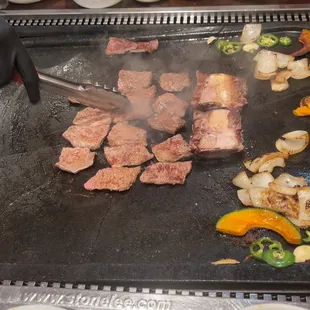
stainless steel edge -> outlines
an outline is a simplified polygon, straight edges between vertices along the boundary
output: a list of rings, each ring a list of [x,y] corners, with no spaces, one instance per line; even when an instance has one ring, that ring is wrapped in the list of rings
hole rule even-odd
[[[244,293],[235,293],[235,298],[230,298],[231,292],[224,292],[219,295],[217,292],[210,292],[205,297],[203,292],[195,292],[171,290],[164,291],[161,289],[155,290],[145,289],[139,290],[133,287],[125,290],[124,287],[116,287],[113,291],[109,285],[99,289],[97,285],[90,286],[86,289],[86,285],[80,285],[74,288],[71,284],[60,285],[60,283],[55,283],[51,285],[47,283],[23,282],[17,282],[11,285],[9,281],[4,281],[4,284],[0,286],[0,310],[5,310],[17,306],[34,304],[49,305],[63,307],[69,309],[104,309],[169,310],[199,310],[210,309],[233,310],[243,309],[249,306],[265,303],[278,303],[298,306],[306,309],[310,309],[310,305],[309,300],[305,297],[302,302],[299,296],[291,296],[288,302],[286,296],[282,295],[273,296],[269,294],[249,294],[246,299]]]
[[[141,14],[164,13],[168,14],[175,13],[205,13],[228,12],[269,12],[306,11],[310,10],[310,4],[301,5],[295,4],[293,5],[257,5],[245,6],[241,5],[231,6],[223,6],[191,7],[167,8],[169,7],[159,8],[122,8],[118,9],[114,8],[102,9],[68,9],[46,10],[4,10],[0,11],[0,15],[7,15],[24,16],[35,15],[39,16],[48,15],[76,15],[95,15],[118,14]]]

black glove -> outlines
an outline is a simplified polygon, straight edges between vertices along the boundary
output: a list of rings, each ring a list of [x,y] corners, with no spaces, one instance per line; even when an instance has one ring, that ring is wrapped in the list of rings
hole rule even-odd
[[[5,19],[0,18],[0,82],[0,86],[3,86],[9,83],[13,78],[15,70],[19,72],[22,78],[30,100],[32,103],[36,103],[40,101],[39,80],[36,70],[32,61],[25,48],[19,38],[13,27],[4,20]]]

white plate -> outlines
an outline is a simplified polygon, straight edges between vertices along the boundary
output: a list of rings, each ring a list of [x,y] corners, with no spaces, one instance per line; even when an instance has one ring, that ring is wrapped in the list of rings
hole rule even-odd
[[[112,6],[120,2],[122,0],[74,0],[77,4],[85,8],[89,8],[93,9],[100,8],[104,8]]]
[[[260,305],[256,305],[245,308],[242,310],[305,310],[305,308],[302,308],[294,306],[281,304],[258,304]]]
[[[39,2],[42,0],[9,0],[9,2],[17,4],[27,4]]]

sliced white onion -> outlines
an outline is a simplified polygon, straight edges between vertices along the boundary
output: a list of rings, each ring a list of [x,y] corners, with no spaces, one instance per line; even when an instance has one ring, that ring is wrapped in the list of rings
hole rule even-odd
[[[237,195],[239,199],[242,203],[243,205],[248,206],[253,206],[253,204],[250,197],[248,189],[241,189],[237,191]]]
[[[269,193],[270,190],[269,189],[261,188],[252,188],[248,190],[251,202],[254,207],[263,208],[267,208],[266,203]]]
[[[275,76],[275,81],[280,83],[283,82],[287,81],[291,76],[291,71],[287,70],[284,70],[277,72]]]
[[[289,88],[289,84],[287,80],[286,80],[282,82],[278,82],[274,79],[272,79],[270,80],[271,86],[272,91],[277,92],[281,92],[287,90]]]
[[[249,160],[244,162],[245,167],[249,170],[254,173],[268,171],[266,172],[271,172],[273,171],[265,170],[260,170],[259,172],[260,167],[265,163],[273,159],[280,158],[287,159],[288,157],[289,156],[285,154],[280,152],[274,152],[272,153],[268,153],[259,157],[258,157],[253,160]]]
[[[278,68],[281,68],[282,69],[287,67],[289,62],[290,62],[294,61],[294,57],[293,56],[280,53],[276,53],[277,60],[277,64]]]
[[[275,53],[268,51],[267,52],[261,53],[262,54],[258,57],[257,64],[257,71],[261,74],[268,74],[275,73],[277,70],[277,58]]]
[[[281,152],[285,154],[292,155],[302,152],[308,145],[309,143],[309,135],[307,131],[299,130],[297,130],[283,135],[281,138],[276,141],[276,148]]]
[[[255,42],[259,37],[261,33],[262,29],[262,25],[260,24],[246,24],[243,29],[242,34],[240,39],[240,43],[242,44],[246,44]]]
[[[303,245],[296,247],[293,253],[295,257],[295,263],[303,263],[309,260],[310,260],[310,246],[308,245]]]
[[[243,51],[247,52],[252,53],[259,49],[259,45],[256,43],[248,43],[247,45],[246,43],[243,47]]]
[[[272,172],[275,167],[279,167],[284,168],[286,166],[285,161],[283,158],[275,158],[270,160],[265,162],[265,163],[260,166],[259,171],[260,172],[264,172],[264,171],[272,173]]]
[[[269,183],[273,182],[274,180],[273,176],[268,172],[261,172],[263,173],[259,173],[252,176],[251,181],[252,186],[251,187],[265,188],[269,188]]]
[[[273,181],[276,184],[282,185],[283,186],[295,188],[308,186],[306,181],[305,178],[301,177],[296,177],[291,175],[287,173],[283,173]]]
[[[207,43],[208,45],[214,42],[217,38],[215,36],[211,36],[207,38]]]
[[[272,182],[270,183],[269,184],[269,188],[274,191],[281,194],[286,195],[293,196],[297,194],[297,188],[294,188],[281,185],[280,185],[276,183]]]
[[[232,181],[233,184],[238,187],[243,189],[250,188],[251,186],[251,181],[248,177],[246,173],[246,172],[242,171],[244,172],[240,172]]]
[[[257,65],[256,65],[254,73],[254,78],[258,79],[259,80],[269,80],[276,75],[276,72],[274,72],[267,74],[259,72],[258,69]]]
[[[302,79],[306,78],[310,76],[310,72],[307,58],[303,58],[303,59],[295,61],[290,61],[287,66],[287,69],[292,71],[292,73],[291,77],[294,79]]]

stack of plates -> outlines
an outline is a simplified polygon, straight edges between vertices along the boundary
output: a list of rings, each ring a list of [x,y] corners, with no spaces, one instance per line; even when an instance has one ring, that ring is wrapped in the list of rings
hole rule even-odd
[[[100,8],[104,8],[112,6],[120,2],[122,0],[74,0],[74,2],[75,2],[79,5],[86,8],[93,8],[91,9]]]
[[[9,2],[19,4],[27,4],[39,2],[42,0],[9,0]]]

